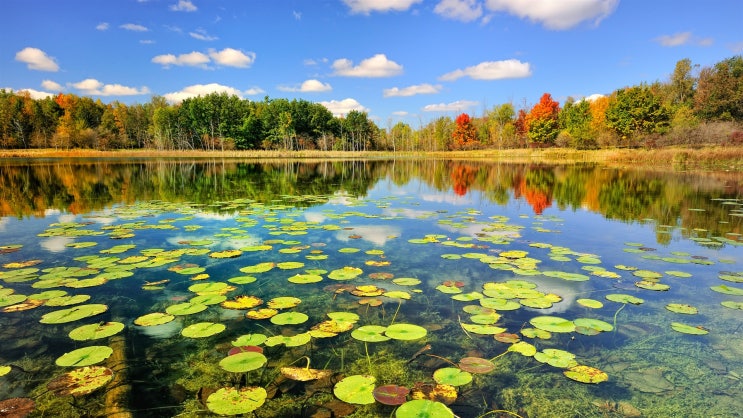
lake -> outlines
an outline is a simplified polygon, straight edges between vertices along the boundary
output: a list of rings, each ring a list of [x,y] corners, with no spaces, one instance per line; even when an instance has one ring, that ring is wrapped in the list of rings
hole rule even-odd
[[[396,416],[401,417],[743,417],[743,180],[739,173],[699,173],[613,168],[591,164],[561,165],[406,159],[300,161],[286,160],[37,160],[0,160],[0,416],[54,416],[181,417],[223,415],[266,417]]]

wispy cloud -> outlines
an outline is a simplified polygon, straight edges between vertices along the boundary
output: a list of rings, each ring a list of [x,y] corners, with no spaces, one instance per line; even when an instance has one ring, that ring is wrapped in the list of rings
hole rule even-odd
[[[440,92],[442,88],[442,85],[420,84],[401,88],[395,87],[383,90],[383,97],[405,97],[423,94],[435,94]]]
[[[399,64],[388,59],[385,54],[377,54],[372,57],[362,60],[356,67],[350,59],[339,59],[333,62],[332,66],[335,75],[351,77],[367,77],[371,78],[378,77],[389,77],[398,75],[403,73],[403,67]]]
[[[192,32],[189,32],[189,34],[192,38],[204,41],[212,41],[220,39],[218,37],[209,35],[205,29],[199,28]]]
[[[460,100],[455,102],[447,103],[432,104],[424,106],[422,110],[426,112],[461,112],[469,108],[476,107],[479,103],[475,101]]]
[[[531,75],[530,63],[525,63],[515,59],[483,62],[474,66],[468,67],[464,69],[459,69],[442,75],[438,80],[445,81],[453,81],[463,77],[468,77],[478,80],[491,80],[528,77]]]
[[[146,27],[138,24],[130,23],[125,23],[127,24],[120,25],[120,28],[131,31],[140,32],[146,32],[150,30]]]
[[[696,37],[689,31],[685,32],[681,32],[670,35],[661,35],[653,40],[664,47],[673,47],[691,44],[691,45],[704,46],[710,46],[714,42],[712,38],[700,38]]]
[[[446,18],[466,22],[472,21],[477,19],[483,15],[483,11],[482,6],[478,0],[442,0],[434,7],[434,12]]]
[[[175,11],[190,12],[194,12],[198,10],[198,9],[191,1],[187,0],[179,0],[176,4],[169,6],[170,10]]]
[[[109,29],[109,23],[107,22],[101,22],[96,26],[96,30],[103,31],[105,31]]]
[[[15,60],[27,64],[27,69],[42,71],[55,72],[59,70],[59,66],[53,58],[48,56],[45,52],[37,48],[31,47],[27,47],[16,53]]]

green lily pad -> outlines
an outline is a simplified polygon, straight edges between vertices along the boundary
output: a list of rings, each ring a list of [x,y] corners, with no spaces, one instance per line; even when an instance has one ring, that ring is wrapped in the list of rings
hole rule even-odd
[[[287,270],[300,268],[304,267],[305,264],[302,262],[290,261],[286,261],[288,262],[280,262],[276,264],[276,267],[283,270]]]
[[[258,279],[257,278],[253,276],[237,276],[231,278],[227,280],[229,283],[241,285],[249,284],[254,282]]]
[[[588,318],[578,318],[573,321],[576,327],[586,328],[598,331],[599,332],[608,332],[614,329],[613,325],[606,322],[598,319]]]
[[[697,314],[698,310],[697,308],[687,304],[673,303],[669,303],[664,307],[668,310],[672,312],[684,314]]]
[[[8,306],[20,303],[26,300],[27,296],[26,295],[16,294],[11,294],[4,296],[0,296],[0,307]]]
[[[647,270],[635,270],[631,273],[635,276],[645,279],[657,279],[662,277],[662,274],[658,272]]]
[[[92,297],[89,295],[80,294],[78,295],[69,295],[54,297],[46,301],[45,306],[50,307],[57,307],[73,305],[82,303],[87,301]]]
[[[226,371],[237,373],[242,373],[258,369],[264,366],[267,362],[266,356],[261,353],[252,351],[244,351],[226,357],[219,361],[219,366]]]
[[[298,274],[287,279],[289,282],[297,284],[306,284],[319,282],[323,280],[322,276],[318,275],[310,274]]]
[[[90,346],[74,350],[63,355],[56,359],[55,364],[64,367],[77,367],[94,365],[105,360],[113,353],[113,349],[107,346]]]
[[[557,278],[568,281],[586,281],[590,280],[590,277],[586,275],[578,273],[565,272],[561,271],[544,271],[542,274],[546,276],[551,277]]]
[[[608,379],[608,375],[604,372],[598,369],[588,366],[580,365],[576,365],[563,372],[565,376],[573,380],[584,383],[595,384],[609,380]]]
[[[188,290],[197,294],[204,293],[218,293],[224,291],[229,285],[223,282],[201,282],[189,286]]]
[[[166,313],[173,315],[180,316],[190,315],[201,312],[207,309],[207,305],[199,304],[190,302],[186,302],[169,306],[165,309]]]
[[[108,368],[100,366],[88,366],[79,368],[66,373],[54,379],[47,384],[47,389],[59,396],[81,396],[86,395],[104,386],[113,379],[113,371]]]
[[[509,347],[507,351],[512,352],[516,352],[524,356],[529,357],[535,355],[537,351],[535,346],[527,342],[523,341],[520,341],[513,344]]]
[[[269,337],[266,340],[264,344],[269,347],[283,344],[287,347],[296,347],[304,345],[310,342],[312,337],[309,332],[302,333],[291,336],[278,335]]]
[[[743,296],[743,289],[729,286],[725,285],[717,285],[719,286],[714,286],[710,287],[710,289],[716,292],[722,293],[725,294],[739,296]]]
[[[202,294],[191,298],[188,302],[194,305],[215,305],[223,302],[228,298],[222,294]]]
[[[530,338],[549,339],[552,337],[551,332],[545,330],[534,328],[521,328],[520,333],[524,336]]]
[[[610,294],[605,296],[607,300],[620,303],[627,303],[637,305],[644,303],[643,299],[631,295],[623,294]]]
[[[529,321],[533,327],[546,331],[561,333],[567,333],[575,331],[575,324],[571,321],[563,318],[552,316],[539,316],[533,318]]]
[[[692,274],[687,272],[672,270],[668,271],[665,271],[665,275],[666,274],[670,276],[681,278],[687,278],[692,277]]]
[[[221,388],[209,395],[206,402],[207,408],[212,412],[219,415],[237,415],[250,413],[263,405],[267,397],[267,393],[264,388],[248,386],[240,388],[228,387]]]
[[[483,335],[493,335],[502,333],[508,330],[505,328],[492,325],[472,324],[465,323],[461,323],[462,328],[469,332],[476,334]]]
[[[275,263],[271,262],[263,262],[252,266],[247,266],[239,269],[241,272],[249,274],[261,273],[266,272],[271,270],[275,267]]]
[[[507,311],[520,309],[522,305],[518,302],[510,300],[503,298],[490,297],[488,298],[483,298],[479,300],[480,305],[484,307],[494,309],[500,311]],[[515,298],[515,294],[511,296]]]
[[[345,402],[353,404],[371,404],[375,402],[373,394],[376,379],[372,376],[368,375],[352,375],[344,378],[334,385],[333,392],[339,399]]]
[[[399,323],[388,326],[384,334],[392,339],[401,340],[416,340],[425,337],[427,334],[427,330],[421,326],[410,324]]]
[[[395,412],[395,418],[453,418],[455,413],[443,403],[426,399],[416,399],[403,403]]]
[[[331,312],[327,313],[327,316],[332,319],[341,322],[355,322],[359,321],[360,317],[357,313],[351,312],[340,311],[338,312]]]
[[[580,299],[576,300],[577,303],[583,306],[590,308],[598,309],[603,307],[603,303],[599,301],[593,299],[589,299],[583,298],[585,299]]]
[[[71,308],[50,312],[42,316],[39,322],[46,324],[58,324],[71,322],[90,317],[100,314],[108,310],[107,305],[99,304],[90,304],[86,305],[81,305]]]
[[[355,267],[345,266],[345,267],[331,271],[328,275],[328,278],[335,280],[341,280],[339,281],[349,280],[353,279],[363,273],[362,269]]]
[[[731,282],[736,283],[743,283],[743,273],[738,273],[728,272],[726,273],[721,273],[718,277],[722,280]]]
[[[456,367],[448,367],[444,368],[438,369],[433,373],[433,380],[440,384],[448,384],[454,386],[461,386],[470,383],[472,380],[472,374]]]
[[[548,364],[554,367],[561,368],[569,368],[577,365],[574,354],[563,350],[547,348],[540,352],[535,353],[534,357],[537,361]]]
[[[181,335],[185,337],[192,338],[203,338],[211,336],[220,333],[226,329],[226,325],[220,323],[206,322],[201,322],[190,325],[186,327],[181,331]]]
[[[645,289],[649,290],[658,291],[666,291],[670,289],[669,285],[652,281],[646,280],[635,282],[635,286]]]
[[[398,285],[403,286],[413,286],[417,285],[421,283],[421,280],[414,278],[402,277],[404,278],[396,278],[392,280],[392,282]]]
[[[354,339],[366,342],[383,342],[391,339],[383,333],[388,329],[384,326],[374,325],[366,325],[355,329],[352,331],[351,335]]]
[[[271,322],[277,325],[291,325],[300,324],[305,322],[310,318],[306,314],[299,312],[284,312],[276,315],[270,318]]]
[[[160,312],[155,312],[140,316],[133,321],[135,325],[142,326],[153,326],[162,325],[170,322],[174,320],[176,316]]]
[[[672,329],[678,332],[687,334],[696,335],[705,335],[709,333],[709,331],[703,328],[684,324],[676,322],[672,322],[671,325]]]
[[[267,336],[263,334],[247,334],[239,337],[231,342],[232,345],[236,347],[247,346],[257,346],[262,344],[267,340]]]
[[[721,305],[728,308],[733,309],[743,310],[743,302],[729,301],[725,301],[721,302]]]
[[[71,339],[79,341],[92,340],[108,337],[116,334],[120,332],[125,328],[125,324],[118,322],[102,322],[100,323],[85,325],[75,328],[69,332],[69,336]]]

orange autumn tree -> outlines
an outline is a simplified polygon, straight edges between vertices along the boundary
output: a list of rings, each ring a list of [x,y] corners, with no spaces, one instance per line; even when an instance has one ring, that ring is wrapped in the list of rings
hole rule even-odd
[[[461,113],[455,120],[455,128],[452,134],[453,143],[452,146],[453,149],[463,149],[472,148],[477,143],[476,130],[469,115],[465,113]]]
[[[549,93],[544,93],[537,104],[534,106],[526,116],[526,129],[527,135],[531,144],[539,146],[548,146],[553,144],[559,132],[559,128],[558,117],[560,109],[558,102],[553,100]]]

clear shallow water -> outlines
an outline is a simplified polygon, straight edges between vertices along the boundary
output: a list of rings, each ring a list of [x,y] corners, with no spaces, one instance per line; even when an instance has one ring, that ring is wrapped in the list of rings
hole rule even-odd
[[[0,328],[6,340],[0,351],[0,364],[13,366],[0,380],[0,399],[31,397],[37,401],[33,416],[93,416],[111,413],[110,386],[71,401],[48,392],[46,383],[75,368],[54,364],[61,355],[86,346],[114,346],[127,357],[123,383],[131,396],[126,406],[136,416],[198,416],[209,393],[221,387],[268,387],[269,399],[254,412],[258,416],[308,416],[334,402],[333,384],[344,376],[371,374],[378,384],[434,383],[434,372],[469,356],[491,360],[496,369],[457,387],[458,398],[449,407],[459,416],[480,416],[496,409],[524,416],[706,416],[736,417],[743,411],[743,315],[736,289],[743,288],[743,250],[741,246],[742,185],[736,177],[613,170],[590,166],[559,167],[434,161],[282,163],[192,162],[146,162],[8,164],[0,174],[2,205],[0,291],[29,296],[53,289],[91,299],[65,307],[38,306],[27,310],[0,313]],[[359,315],[353,329],[368,325],[412,324],[427,330],[423,337],[363,344],[347,330],[333,337],[316,335],[297,347],[261,344],[268,364],[248,373],[230,373],[219,366],[233,344],[242,335],[291,336],[307,333],[331,312],[349,312]],[[154,328],[135,325],[134,319],[196,298],[192,285],[213,282],[235,287],[225,297],[256,296],[265,303],[281,296],[297,297],[302,303],[280,311],[306,313],[306,322],[286,326],[244,317],[247,310],[224,309],[218,303]],[[537,351],[556,349],[575,355],[575,362],[605,371],[609,380],[591,385],[568,379],[563,368],[508,350],[512,343],[497,341],[487,326],[496,326],[517,335]],[[571,323],[580,318],[598,319],[613,329],[595,334],[589,329],[554,328],[549,338],[533,337],[533,318],[550,315]],[[282,380],[279,367],[304,365],[307,357],[314,367],[335,372],[331,380],[310,384]],[[104,304],[107,311],[66,324],[39,323],[48,312],[90,304]],[[77,342],[67,335],[78,326],[109,321],[123,323],[126,329],[112,337]],[[204,321],[224,325],[223,331],[205,338],[183,337],[182,329]],[[390,416],[394,407],[376,403],[356,406],[355,416]],[[498,295],[496,323],[472,315],[494,313],[475,307]],[[349,290],[367,284],[393,293],[371,296],[353,296]],[[322,277],[318,283],[296,284],[287,279],[309,271]],[[641,298],[639,305],[606,300],[617,293]],[[668,304],[696,307],[696,315],[668,311]],[[331,273],[349,267],[362,270],[355,278]],[[243,249],[235,258],[214,258],[221,250]],[[709,330],[706,335],[690,335],[671,328],[676,322],[686,331]],[[275,264],[266,272],[249,271],[261,262]],[[639,288],[639,283],[668,285],[666,290]],[[599,301],[603,307],[586,307],[579,299]],[[531,292],[513,294],[513,289],[534,288]],[[517,304],[506,308],[504,298]]]

